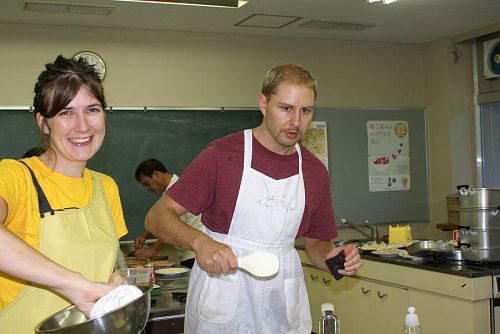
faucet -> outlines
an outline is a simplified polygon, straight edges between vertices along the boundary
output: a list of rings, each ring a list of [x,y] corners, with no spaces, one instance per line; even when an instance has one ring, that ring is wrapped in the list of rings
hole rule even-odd
[[[358,230],[360,232],[365,235],[372,240],[376,241],[377,243],[380,242],[379,231],[377,226],[371,223],[367,220],[365,219],[362,221],[363,225],[364,225],[370,228],[370,233],[367,232],[358,225],[360,224],[354,224],[347,220],[348,219],[341,218],[340,220],[341,224],[345,224],[348,225],[353,228]]]

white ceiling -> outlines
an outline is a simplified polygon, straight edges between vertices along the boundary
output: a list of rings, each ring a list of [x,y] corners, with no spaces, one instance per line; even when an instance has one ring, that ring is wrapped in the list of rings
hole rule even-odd
[[[387,5],[380,3],[368,4],[366,0],[254,0],[239,9],[184,6],[169,4],[103,0],[32,0],[56,3],[100,5],[114,7],[108,16],[41,12],[24,10],[24,0],[0,0],[0,22],[51,25],[61,25],[163,30],[280,36],[314,38],[417,43],[423,43],[446,37],[456,36],[500,22],[500,0],[403,0]],[[372,24],[376,26],[363,31],[344,31],[315,28],[304,28],[299,25],[311,20]],[[268,21],[272,25],[282,25],[288,18],[272,18],[264,15],[288,16],[301,18],[281,28],[242,27],[234,25],[255,14],[265,14],[254,18],[257,22]]]

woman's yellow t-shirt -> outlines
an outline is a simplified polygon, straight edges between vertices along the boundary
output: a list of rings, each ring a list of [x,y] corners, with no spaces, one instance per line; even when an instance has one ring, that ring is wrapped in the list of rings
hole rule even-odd
[[[38,249],[40,230],[40,216],[36,189],[28,169],[16,160],[6,159],[0,161],[0,197],[6,201],[8,208],[7,218],[3,224],[9,230],[34,248]],[[89,204],[93,191],[92,175],[86,168],[82,178],[69,177],[58,173],[50,169],[42,163],[38,157],[22,159],[33,171],[53,210],[69,208],[80,208]],[[99,173],[103,184],[105,193],[116,229],[118,239],[128,233],[125,223],[118,188],[114,180],[105,174]],[[13,300],[16,296],[2,296],[0,285],[0,310]],[[6,278],[1,272],[0,277]]]

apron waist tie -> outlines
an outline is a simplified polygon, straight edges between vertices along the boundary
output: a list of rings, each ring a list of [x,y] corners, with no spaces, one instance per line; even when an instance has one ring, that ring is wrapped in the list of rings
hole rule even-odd
[[[288,243],[280,244],[267,244],[261,243],[254,241],[216,232],[212,231],[203,226],[203,232],[204,232],[213,239],[219,242],[230,245],[236,244],[238,248],[242,248],[251,252],[260,251],[264,251],[272,253],[278,253],[290,250],[294,248],[295,242],[294,240]]]

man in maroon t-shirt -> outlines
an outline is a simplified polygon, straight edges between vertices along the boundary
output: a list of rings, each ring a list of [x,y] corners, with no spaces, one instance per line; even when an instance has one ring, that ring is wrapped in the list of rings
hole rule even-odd
[[[354,275],[361,266],[360,257],[355,247],[336,247],[331,241],[337,235],[332,206],[328,173],[323,164],[298,142],[308,128],[313,115],[316,94],[316,82],[307,70],[297,65],[288,64],[275,67],[266,74],[259,100],[263,121],[257,128],[231,134],[213,142],[190,164],[176,184],[155,204],[146,217],[145,227],[162,241],[195,251],[197,259],[190,276],[184,333],[310,333],[312,327],[308,301],[300,260],[294,246],[295,239],[303,235],[305,249],[312,262],[321,269],[328,270],[325,261],[334,257],[344,249],[345,257],[344,268],[337,271],[343,275]],[[277,273],[269,277],[257,277],[238,269],[238,258],[258,251],[264,251],[276,255],[280,266]],[[201,215],[206,234],[182,224],[178,217],[188,211]]]

